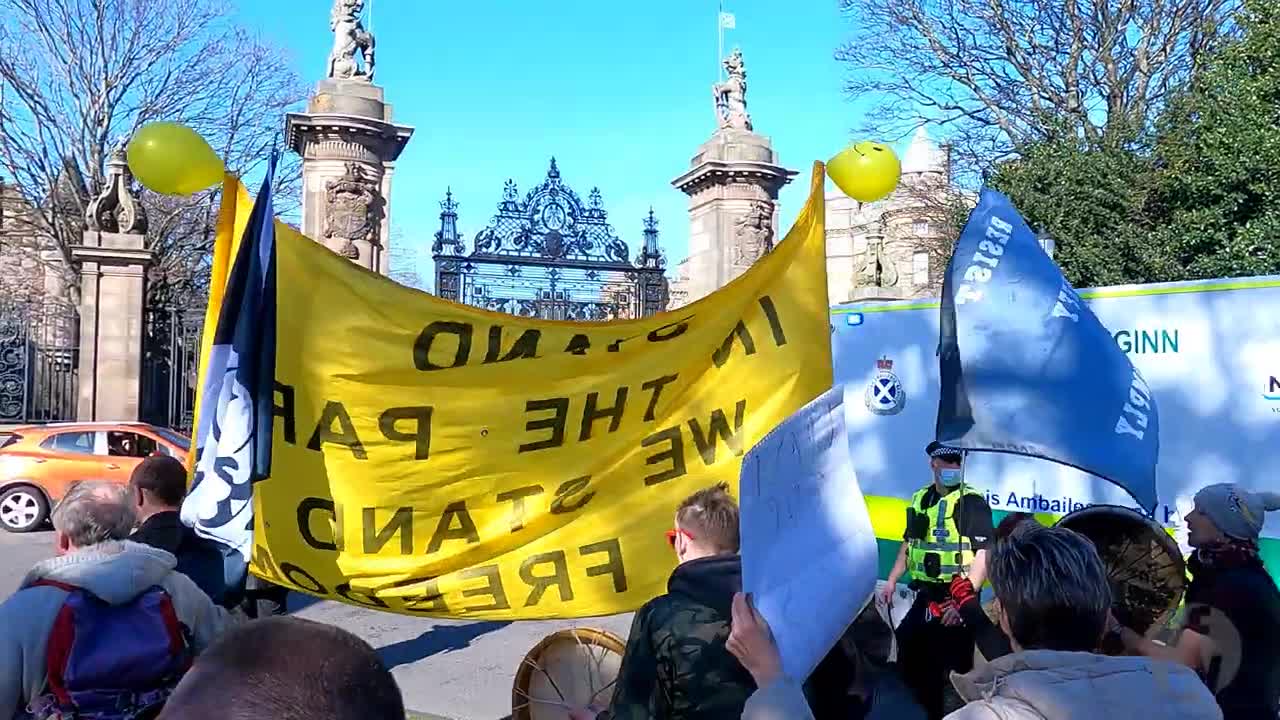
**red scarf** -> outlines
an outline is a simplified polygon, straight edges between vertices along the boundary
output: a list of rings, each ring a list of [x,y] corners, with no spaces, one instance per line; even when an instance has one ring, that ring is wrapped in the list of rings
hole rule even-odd
[[[1192,576],[1199,577],[1203,574],[1223,570],[1245,567],[1263,567],[1258,544],[1254,541],[1229,538],[1223,541],[1200,547],[1195,552],[1188,563]]]

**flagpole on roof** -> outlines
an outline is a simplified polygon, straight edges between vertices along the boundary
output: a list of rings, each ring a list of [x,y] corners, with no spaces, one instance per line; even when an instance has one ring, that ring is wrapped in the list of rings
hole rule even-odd
[[[717,28],[718,40],[716,64],[717,70],[717,82],[723,81],[724,77],[723,72],[723,59],[724,55],[723,50],[724,29],[723,0],[719,0],[718,4],[717,21]]]

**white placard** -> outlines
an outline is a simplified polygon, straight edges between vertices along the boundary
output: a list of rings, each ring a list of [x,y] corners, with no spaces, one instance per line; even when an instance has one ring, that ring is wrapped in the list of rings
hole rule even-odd
[[[771,627],[781,654],[784,672],[795,680],[805,680],[870,599],[877,576],[877,549],[869,514],[850,459],[844,422],[843,389],[838,386],[819,397],[782,422],[744,457],[740,478],[743,585]]]

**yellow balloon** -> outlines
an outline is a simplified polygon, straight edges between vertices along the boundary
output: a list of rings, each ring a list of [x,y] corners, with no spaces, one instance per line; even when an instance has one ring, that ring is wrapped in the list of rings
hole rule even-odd
[[[221,181],[225,170],[223,162],[202,136],[185,125],[169,122],[156,122],[145,125],[136,132],[126,148],[127,160],[131,171],[144,186],[158,193],[168,195],[190,195],[206,189]]]
[[[827,163],[827,173],[840,190],[850,197],[861,202],[872,202],[888,196],[897,186],[901,172],[900,163],[895,153],[887,145],[868,141],[853,145],[840,152]]]

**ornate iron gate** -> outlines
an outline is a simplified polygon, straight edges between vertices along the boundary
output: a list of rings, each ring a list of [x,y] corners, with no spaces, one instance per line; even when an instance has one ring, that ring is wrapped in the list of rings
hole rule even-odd
[[[24,302],[0,298],[0,424],[19,424],[75,420],[77,406],[78,330],[78,315],[73,308],[50,302]]]
[[[664,274],[665,259],[658,245],[657,221],[651,210],[644,224],[644,245],[632,263],[627,245],[617,237],[608,222],[599,189],[592,190],[585,205],[571,188],[564,185],[553,157],[546,179],[521,200],[514,181],[508,180],[492,223],[476,235],[472,251],[467,253],[457,226],[457,204],[449,193],[441,204],[441,226],[432,249],[436,270],[436,293],[443,298],[508,314],[560,320],[596,321],[650,316],[667,308],[668,284]]]
[[[146,311],[141,396],[141,419],[152,424],[189,433],[193,424],[200,344],[204,315],[203,310],[152,308]]]

